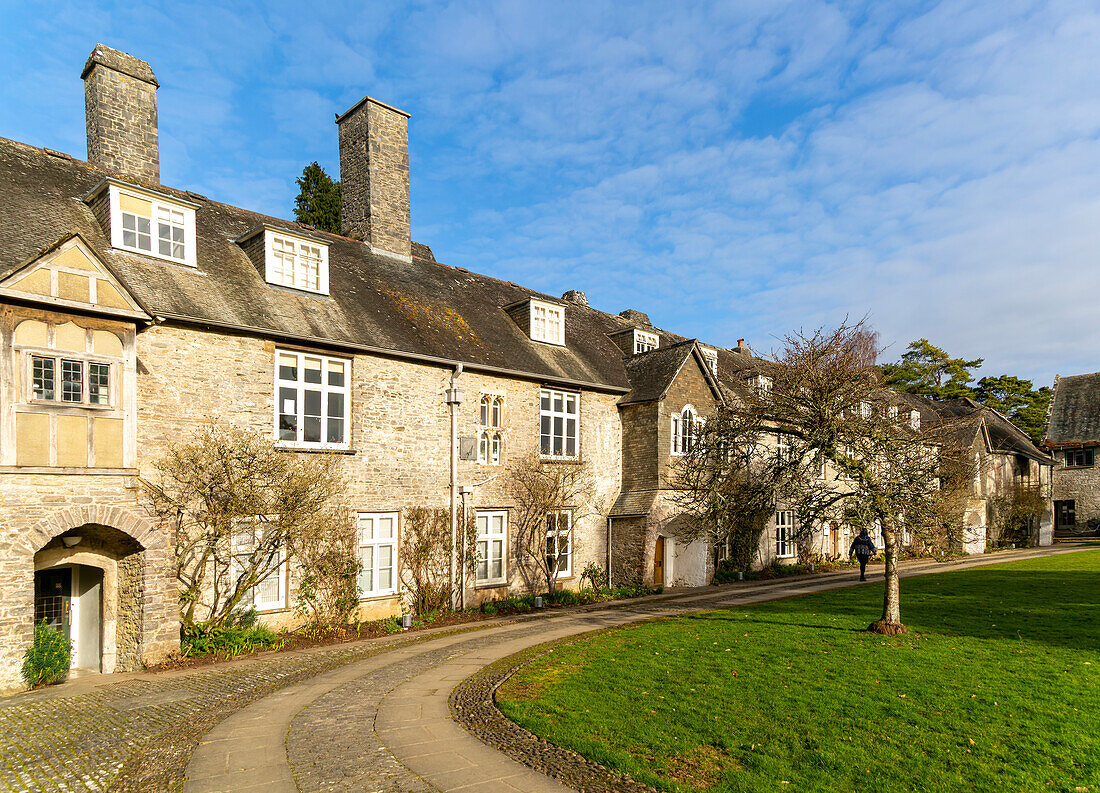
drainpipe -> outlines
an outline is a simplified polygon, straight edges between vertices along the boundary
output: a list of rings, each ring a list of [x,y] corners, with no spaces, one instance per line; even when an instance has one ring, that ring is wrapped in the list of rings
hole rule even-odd
[[[612,519],[609,515],[606,519],[606,524],[607,550],[606,554],[607,558],[607,584],[609,589],[612,588]]]
[[[466,563],[467,555],[467,532],[466,528],[468,524],[468,497],[474,492],[474,488],[470,486],[462,486],[459,492],[461,499],[461,519],[459,531],[461,532],[460,552],[458,565],[459,573],[459,593],[460,599],[459,606],[463,611],[466,607],[467,569]]]
[[[457,364],[451,376],[450,386],[445,392],[445,400],[450,410],[450,533],[451,537],[450,564],[450,573],[451,609],[457,609],[457,565],[456,555],[458,507],[458,409],[464,398],[464,391],[458,387],[458,382],[463,370],[463,364]]]

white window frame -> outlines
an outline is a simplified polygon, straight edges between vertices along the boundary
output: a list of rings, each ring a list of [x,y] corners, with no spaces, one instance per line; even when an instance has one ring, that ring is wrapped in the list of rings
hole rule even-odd
[[[771,378],[763,375],[757,375],[754,379],[753,385],[758,394],[763,397],[771,394],[773,389],[773,382]]]
[[[717,376],[718,372],[718,356],[717,351],[709,348],[701,348],[701,352],[713,376]]]
[[[295,235],[280,231],[265,229],[265,280],[270,284],[317,294],[329,295],[328,245],[313,238]],[[280,273],[281,266],[276,259],[276,243],[284,246],[293,245],[291,269],[288,282],[288,274],[284,271]],[[307,257],[303,255],[303,246],[318,252],[318,269],[316,285],[310,284]]]
[[[636,355],[653,350],[658,349],[660,340],[658,335],[640,330],[636,329],[634,332],[634,354]]]
[[[920,430],[921,426],[920,412],[911,409],[909,419],[909,425],[912,430]]]
[[[357,557],[367,570],[364,558],[364,548],[372,548],[370,566],[372,589],[363,589],[362,584],[362,570],[357,581],[358,596],[361,601],[396,594],[400,570],[398,562],[399,513],[395,512],[357,512],[356,532],[357,544],[356,549]],[[381,588],[378,586],[380,570],[385,569],[379,565],[379,549],[385,547],[390,548],[390,587]],[[379,537],[377,529],[379,521],[390,520],[391,532],[390,537]],[[364,531],[369,523],[372,537],[364,540]]]
[[[25,357],[25,385],[26,402],[30,404],[108,410],[117,406],[116,392],[119,369],[117,359],[112,360],[80,353],[67,353],[63,350],[28,348],[20,348]],[[53,361],[53,400],[34,396],[34,359],[49,359]],[[63,391],[63,378],[62,373],[63,361],[72,361],[80,363],[82,367],[81,382],[81,399],[77,401],[67,401],[62,399]],[[108,402],[90,402],[91,380],[91,367],[91,365],[108,366]]]
[[[563,579],[572,577],[573,525],[573,516],[571,510],[554,510],[547,513],[547,560],[551,558],[550,547],[550,541],[554,542],[554,554],[558,561],[558,568],[553,576],[557,579]],[[566,539],[565,543],[566,549],[564,555],[561,550],[560,539],[563,535]],[[563,530],[561,522],[564,518],[566,526]],[[561,568],[561,561],[564,556],[565,566]]]
[[[540,391],[540,454],[543,459],[568,460],[578,459],[580,454],[579,442],[580,438],[580,404],[581,396],[579,392],[565,391],[543,387]],[[555,431],[556,423],[560,418],[562,429],[561,436],[561,454],[554,453],[554,442],[558,435]],[[567,452],[570,436],[573,441],[573,454]],[[555,408],[555,402],[560,399],[562,406],[560,411]],[[544,424],[548,418],[549,433],[544,432]],[[574,409],[571,413],[567,407],[572,402]],[[548,401],[549,408],[543,408],[543,401]],[[572,421],[573,433],[569,433],[570,421]],[[545,437],[549,439],[547,446],[542,442]]]
[[[351,393],[352,359],[286,349],[276,348],[274,355],[274,378],[273,391],[274,397],[273,436],[275,445],[286,448],[346,450],[350,448],[351,422]],[[321,391],[321,441],[303,441],[305,419],[305,399],[303,394],[307,391]],[[344,425],[343,441],[338,443],[326,441],[329,417],[329,395],[339,394],[343,396],[344,414],[342,418]],[[294,389],[296,410],[295,440],[281,439],[280,420],[284,406],[281,393],[283,389]],[[308,383],[304,381],[305,362],[307,358],[321,361],[321,383]],[[279,374],[282,356],[296,357],[297,381],[283,380]],[[344,382],[342,386],[329,385],[329,368],[331,363],[342,363],[344,368]]]
[[[871,417],[872,411],[870,403],[865,401],[861,401],[859,406],[860,416],[863,419],[870,419]]]
[[[789,436],[785,433],[780,432],[776,434],[776,456],[777,460],[780,464],[791,461],[792,456],[792,445]]]
[[[271,573],[248,590],[249,605],[258,613],[278,611],[287,609],[288,580],[287,582],[288,568],[285,547],[280,546],[278,550],[279,558],[279,566]],[[263,531],[264,526],[262,522],[248,526],[244,525],[236,526],[230,538],[230,543],[234,585],[242,573],[237,558],[245,555],[239,551],[239,536],[247,532],[251,532],[254,538],[253,543],[258,542],[258,534]],[[278,586],[278,598],[272,601],[262,602],[258,599],[261,586],[273,576],[277,576]]]
[[[688,404],[678,413],[671,414],[671,455],[676,456],[682,456],[690,452],[695,443],[699,418],[693,406]]]
[[[794,558],[796,554],[794,538],[794,510],[777,510],[775,514],[775,526],[776,558],[781,559]]]
[[[565,307],[542,301],[530,300],[530,338],[535,341],[561,346],[565,346]]]
[[[500,430],[503,420],[503,406],[504,400],[502,396],[491,394],[483,394],[479,402],[478,423],[479,421],[477,463],[487,465],[500,465],[503,457],[503,434]]]
[[[497,586],[507,583],[508,533],[508,512],[504,510],[477,510],[475,517],[476,534],[475,545],[475,553],[477,560],[475,564],[475,586]],[[499,543],[501,575],[496,577],[490,575],[495,557],[492,552],[495,543]],[[500,531],[493,531],[494,519],[499,519]],[[481,577],[481,566],[484,561],[486,571],[486,575]],[[485,530],[481,529],[483,518]],[[485,547],[484,556],[482,546],[483,542]]]
[[[111,183],[108,188],[109,195],[111,244],[113,247],[192,267],[197,267],[196,252],[195,209],[185,204],[174,202],[158,195]],[[151,204],[150,222],[151,251],[134,246],[125,245],[123,241],[123,223],[120,196],[126,195]],[[184,248],[184,255],[182,259],[161,254],[159,250],[158,217],[162,210],[181,212],[183,216]]]

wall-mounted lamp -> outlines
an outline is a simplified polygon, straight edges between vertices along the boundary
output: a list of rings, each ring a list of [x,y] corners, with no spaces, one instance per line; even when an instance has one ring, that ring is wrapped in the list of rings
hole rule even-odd
[[[62,541],[65,546],[71,548],[79,544],[82,540],[82,536],[76,535],[71,536],[66,536],[62,537]]]

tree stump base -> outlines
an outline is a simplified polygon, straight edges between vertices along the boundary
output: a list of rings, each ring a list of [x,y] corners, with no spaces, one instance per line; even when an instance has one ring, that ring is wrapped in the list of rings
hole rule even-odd
[[[899,622],[890,622],[880,619],[868,626],[868,631],[882,635],[891,636],[905,634],[908,630],[905,625]]]

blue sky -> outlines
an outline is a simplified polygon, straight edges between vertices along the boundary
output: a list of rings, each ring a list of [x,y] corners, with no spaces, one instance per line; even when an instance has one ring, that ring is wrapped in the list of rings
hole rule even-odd
[[[561,2],[391,3],[51,3],[0,1],[0,113],[0,135],[85,156],[81,65],[97,40],[149,60],[159,80],[162,181],[277,216],[290,216],[296,175],[313,159],[338,174],[335,115],[367,94],[409,111],[413,237],[430,245],[440,260],[554,293],[581,288],[601,310],[640,308],[662,327],[728,346],[743,336],[758,351],[768,351],[785,332],[867,315],[895,360],[910,339],[925,336],[958,356],[986,358],[982,374],[1016,373],[1046,385],[1055,375],[1100,370],[1100,78],[1100,12],[1094,2],[839,2],[748,0],[718,4]]]

